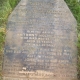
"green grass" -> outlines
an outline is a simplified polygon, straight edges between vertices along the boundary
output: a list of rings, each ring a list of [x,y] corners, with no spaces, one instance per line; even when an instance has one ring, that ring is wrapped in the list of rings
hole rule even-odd
[[[2,80],[2,76],[1,78],[2,74],[2,63],[3,55],[2,52],[3,54],[3,49],[5,41],[6,27],[6,25],[8,17],[14,8],[18,3],[20,0],[0,0],[0,80]]]
[[[80,80],[80,2],[77,1],[79,0],[65,0],[73,14],[77,21],[77,25],[78,25],[77,29],[78,35],[77,33],[78,37],[77,47],[78,49],[78,76],[79,80]]]
[[[10,0],[9,1],[10,5],[12,8],[13,10],[14,8],[17,4],[18,4],[20,0],[12,0],[14,1]]]

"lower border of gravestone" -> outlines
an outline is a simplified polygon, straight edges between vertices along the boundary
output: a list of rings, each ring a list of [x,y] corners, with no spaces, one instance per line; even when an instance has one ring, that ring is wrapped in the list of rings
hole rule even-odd
[[[17,78],[7,77],[3,77],[3,80],[55,80],[57,79],[49,78]]]

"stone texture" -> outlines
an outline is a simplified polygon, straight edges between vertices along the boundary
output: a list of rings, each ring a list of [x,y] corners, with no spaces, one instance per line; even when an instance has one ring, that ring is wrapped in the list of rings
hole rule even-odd
[[[65,0],[21,0],[21,1],[12,13],[9,18],[7,26],[7,30],[5,47],[4,56],[3,71],[4,75],[3,76],[3,80],[47,80],[76,80],[77,78],[77,53],[76,46],[75,46],[77,38],[76,35],[76,28],[77,24],[75,19],[64,1]]]

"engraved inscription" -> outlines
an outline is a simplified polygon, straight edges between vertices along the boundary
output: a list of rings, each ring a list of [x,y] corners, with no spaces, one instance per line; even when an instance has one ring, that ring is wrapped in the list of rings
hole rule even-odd
[[[63,0],[59,1],[60,0],[21,0],[20,4],[17,6],[9,18],[8,24],[7,27],[6,41],[5,45],[4,56],[3,71],[4,75],[3,76],[3,80],[44,80],[75,80],[77,77],[76,60],[77,62],[76,52],[76,48],[75,44],[76,40],[76,21],[72,15],[70,11]]]

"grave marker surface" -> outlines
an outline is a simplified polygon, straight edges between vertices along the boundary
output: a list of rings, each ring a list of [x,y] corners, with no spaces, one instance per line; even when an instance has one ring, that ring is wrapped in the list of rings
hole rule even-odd
[[[21,1],[12,13],[9,18],[7,26],[7,30],[5,47],[4,54],[3,73],[3,80],[76,80],[77,78],[77,53],[76,46],[75,46],[77,38],[76,35],[76,29],[77,23],[69,9],[64,1],[65,0],[21,0]]]

